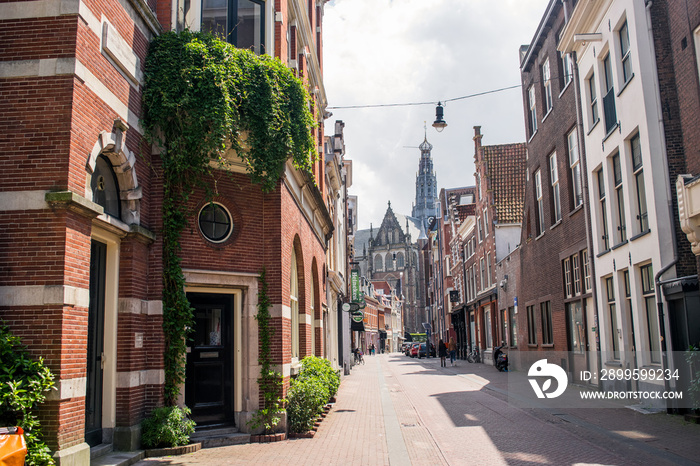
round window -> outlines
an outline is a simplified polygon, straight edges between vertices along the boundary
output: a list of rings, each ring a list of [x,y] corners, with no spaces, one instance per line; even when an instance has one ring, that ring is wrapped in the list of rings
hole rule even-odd
[[[199,226],[202,233],[209,241],[216,243],[221,243],[229,238],[233,230],[233,226],[229,212],[223,206],[219,204],[210,203],[202,208],[199,215]]]

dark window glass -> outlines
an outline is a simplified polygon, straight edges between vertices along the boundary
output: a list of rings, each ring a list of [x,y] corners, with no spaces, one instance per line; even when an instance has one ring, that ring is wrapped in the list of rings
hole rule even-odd
[[[264,0],[203,0],[202,7],[202,19],[201,30],[218,35],[239,48],[249,49],[258,54],[264,53]]]
[[[209,204],[200,211],[199,220],[200,229],[205,237],[212,242],[221,242],[226,240],[231,234],[233,227],[229,213],[220,204]]]
[[[91,187],[93,195],[93,201],[104,208],[104,212],[109,215],[116,218],[120,218],[120,204],[118,184],[112,165],[107,158],[103,156],[99,156],[96,160],[94,171],[91,178]]]

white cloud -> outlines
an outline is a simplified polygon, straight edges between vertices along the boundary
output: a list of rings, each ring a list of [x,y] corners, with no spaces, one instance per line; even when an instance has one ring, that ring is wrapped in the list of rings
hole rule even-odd
[[[473,126],[481,125],[484,145],[524,141],[522,93],[519,88],[498,93],[445,103],[445,118],[449,126],[440,134],[430,126],[435,117],[435,102],[520,84],[518,47],[530,42],[549,1],[543,0],[333,0],[326,4],[324,18],[324,81],[330,106],[370,105],[396,103],[432,102],[428,105],[355,109],[333,109],[326,133],[332,132],[332,124],[337,118],[345,122],[346,157],[352,158],[354,167],[352,194],[358,195],[361,228],[380,224],[389,199],[395,212],[410,214],[415,197],[415,176],[420,156],[417,147],[424,138],[423,125],[427,121],[427,138],[434,147],[432,152],[439,188],[473,185]]]

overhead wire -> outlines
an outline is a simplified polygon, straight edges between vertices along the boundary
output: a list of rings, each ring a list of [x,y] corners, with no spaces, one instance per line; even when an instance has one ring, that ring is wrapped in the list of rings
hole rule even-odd
[[[410,106],[433,105],[438,102],[436,99],[432,101],[399,103],[379,104],[351,105],[349,106],[331,106],[327,107],[328,110],[349,109],[379,108],[384,107],[405,107]],[[491,94],[522,87],[522,84],[500,88],[462,96],[458,97],[440,100],[439,102],[446,103]],[[558,79],[560,76],[552,76],[550,80]],[[533,81],[529,84],[534,84],[542,81]]]

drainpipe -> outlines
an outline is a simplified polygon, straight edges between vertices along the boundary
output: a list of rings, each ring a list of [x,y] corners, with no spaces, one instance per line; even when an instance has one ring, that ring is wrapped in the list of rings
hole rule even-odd
[[[588,263],[592,279],[591,282],[593,301],[593,308],[595,319],[595,334],[596,338],[595,347],[596,360],[598,369],[602,367],[602,359],[600,349],[600,323],[598,305],[597,284],[595,278],[595,266],[592,258],[594,253],[592,233],[592,227],[590,223],[590,210],[587,159],[585,155],[584,130],[582,119],[582,104],[578,90],[580,85],[576,51],[571,52],[573,67],[574,91],[576,106],[577,132],[582,178],[581,181],[582,185],[583,205],[587,247],[588,249]],[[584,313],[584,321],[587,329],[588,328],[587,313]]]
[[[668,369],[668,359],[665,324],[663,302],[663,297],[661,293],[661,276],[677,264],[678,260],[678,255],[674,217],[671,194],[669,195],[667,203],[669,214],[671,233],[671,239],[673,247],[673,260],[656,273],[655,278],[655,284],[659,325],[659,329],[661,341],[662,369]],[[656,93],[656,106],[659,117],[659,129],[662,136],[664,135],[663,116],[660,99],[661,98],[658,80],[658,71],[655,54],[654,52],[654,59],[652,63],[655,78],[654,82]],[[647,25],[650,43],[654,51],[654,40],[650,10],[654,1],[647,0],[645,5]],[[667,413],[672,413],[673,411],[670,400],[667,400]],[[670,387],[669,381],[664,379],[664,385],[667,392]],[[662,149],[665,160],[668,160],[665,148],[665,144],[662,144]]]

